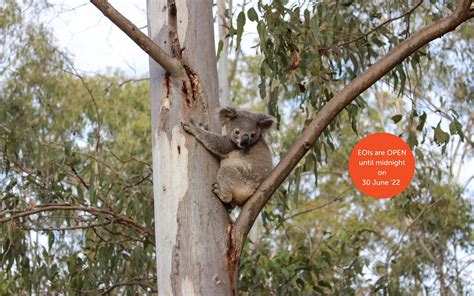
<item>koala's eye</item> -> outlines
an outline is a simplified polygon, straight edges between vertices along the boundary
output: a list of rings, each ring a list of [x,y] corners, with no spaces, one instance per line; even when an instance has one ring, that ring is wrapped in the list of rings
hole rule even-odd
[[[240,134],[240,131],[237,129],[235,129],[234,132],[237,136],[238,135]]]
[[[251,133],[250,137],[251,135],[251,138],[253,138],[257,135],[255,133]]]

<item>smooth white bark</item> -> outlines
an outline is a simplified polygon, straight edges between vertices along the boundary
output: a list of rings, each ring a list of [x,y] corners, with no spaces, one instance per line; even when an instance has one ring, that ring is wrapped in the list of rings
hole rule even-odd
[[[176,18],[169,13],[168,0],[148,0],[149,35],[158,45],[170,53],[170,44],[178,44],[171,38],[170,30],[176,31],[182,51],[182,62],[193,72],[184,77],[170,77],[154,60],[150,59],[150,73],[153,147],[153,169],[157,273],[159,295],[230,295],[231,291],[227,260],[228,235],[227,228],[229,221],[227,213],[221,202],[211,193],[211,185],[215,180],[218,163],[194,138],[183,131],[179,122],[192,119],[209,125],[210,129],[216,131],[220,128],[213,116],[218,104],[218,91],[211,0],[176,0]],[[173,29],[175,23],[177,28]]]

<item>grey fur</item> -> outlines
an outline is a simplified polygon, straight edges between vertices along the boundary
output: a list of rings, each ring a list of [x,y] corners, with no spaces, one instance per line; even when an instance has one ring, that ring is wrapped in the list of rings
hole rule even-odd
[[[182,123],[183,129],[187,132],[195,136],[197,140],[203,144],[209,151],[220,158],[220,167],[217,176],[217,183],[213,184],[212,189],[213,193],[224,203],[234,203],[241,206],[250,198],[264,179],[268,176],[272,169],[272,158],[270,150],[264,138],[264,134],[275,122],[275,118],[269,115],[263,113],[259,113],[236,109],[232,107],[225,107],[219,111],[219,117],[223,122],[225,130],[224,135],[218,135],[200,128],[192,124]]]

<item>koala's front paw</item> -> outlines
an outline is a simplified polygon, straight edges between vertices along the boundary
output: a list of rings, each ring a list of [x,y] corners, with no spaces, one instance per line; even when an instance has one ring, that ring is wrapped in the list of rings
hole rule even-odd
[[[201,122],[197,125],[202,129],[208,131],[209,131],[209,129],[208,124],[205,124]]]
[[[192,124],[188,123],[181,122],[181,124],[184,130],[189,133],[192,134],[193,134],[193,132],[194,126]]]

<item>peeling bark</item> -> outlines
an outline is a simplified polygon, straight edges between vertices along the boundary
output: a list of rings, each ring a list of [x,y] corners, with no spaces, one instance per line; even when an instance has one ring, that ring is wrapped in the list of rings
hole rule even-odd
[[[219,107],[212,13],[212,1],[174,0],[149,0],[148,5],[149,34],[155,43],[164,49],[168,54],[182,63],[185,74],[179,77],[168,75],[162,67],[150,58],[150,74],[152,110],[154,191],[155,203],[155,223],[157,254],[158,295],[230,295],[232,291],[228,275],[228,237],[227,226],[230,222],[226,211],[222,204],[211,192],[211,185],[215,180],[218,163],[194,138],[186,134],[180,127],[180,122],[192,120],[209,126],[210,130],[219,131],[221,126],[208,110]]]

